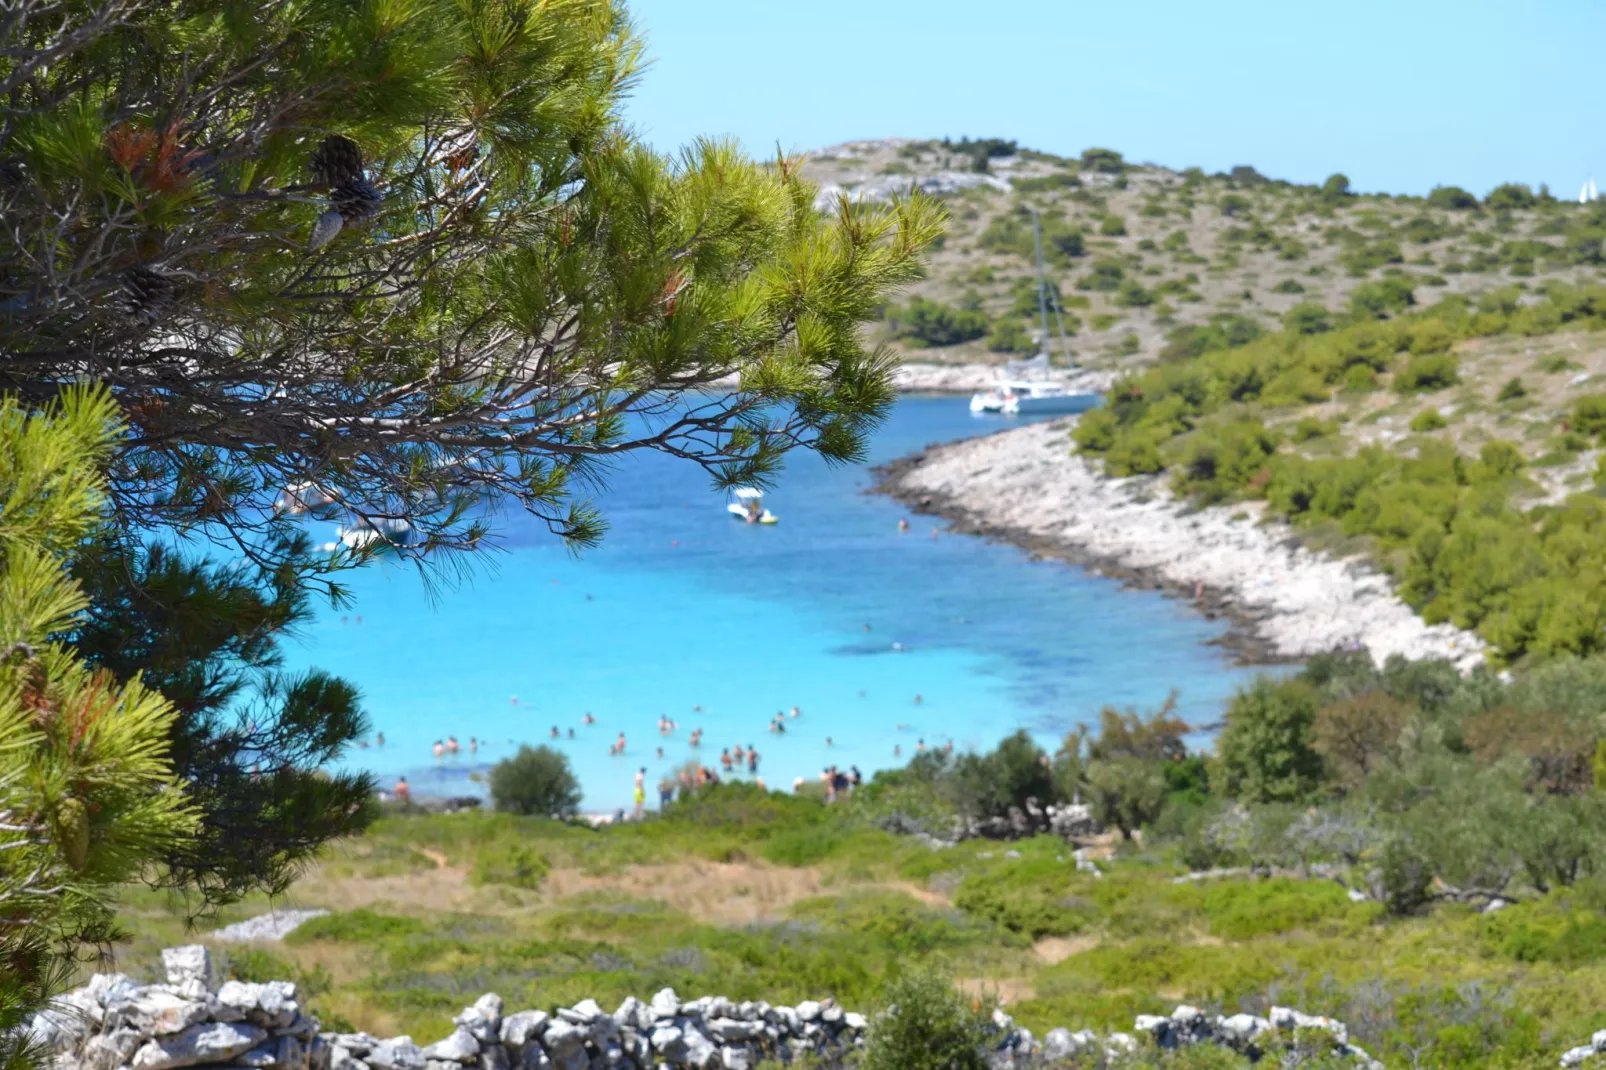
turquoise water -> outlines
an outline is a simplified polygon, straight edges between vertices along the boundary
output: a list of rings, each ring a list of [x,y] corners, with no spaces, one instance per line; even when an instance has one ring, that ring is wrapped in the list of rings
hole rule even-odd
[[[588,809],[627,805],[636,768],[647,766],[650,799],[658,777],[694,755],[713,766],[723,747],[756,745],[767,785],[781,788],[832,763],[869,773],[909,758],[919,744],[983,748],[1023,726],[1048,745],[1106,705],[1153,707],[1178,688],[1183,714],[1194,724],[1217,719],[1223,700],[1248,674],[1207,643],[1223,631],[1180,603],[974,537],[931,533],[933,519],[911,516],[911,533],[896,530],[906,510],[889,498],[868,494],[868,467],[831,468],[812,456],[795,456],[766,503],[782,520],[772,527],[734,521],[702,472],[684,463],[650,455],[618,462],[598,499],[611,525],[603,546],[577,559],[523,515],[501,518],[505,549],[464,583],[432,599],[415,571],[395,566],[373,567],[349,577],[358,604],[344,613],[323,611],[287,653],[292,667],[319,666],[356,682],[384,746],[351,750],[349,764],[375,770],[386,786],[403,773],[417,792],[472,792],[469,772],[483,771],[522,742],[547,742],[554,725],[582,781]],[[995,430],[999,420],[972,416],[962,398],[904,398],[872,442],[872,462],[891,460],[929,444]],[[430,744],[452,733],[463,752],[437,763]],[[802,712],[780,736],[766,730],[774,714],[797,705]],[[667,739],[655,729],[660,714],[679,722]],[[627,735],[624,755],[607,753],[621,731]],[[700,751],[687,743],[694,727],[705,729]]]

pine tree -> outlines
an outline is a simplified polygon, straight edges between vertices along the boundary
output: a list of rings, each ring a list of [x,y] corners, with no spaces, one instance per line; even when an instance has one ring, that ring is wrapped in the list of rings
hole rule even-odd
[[[85,376],[110,388],[130,425],[112,472],[118,519],[130,531],[168,525],[229,539],[266,570],[341,567],[386,548],[417,556],[484,545],[488,501],[516,502],[580,545],[600,536],[601,519],[573,490],[602,460],[630,450],[660,450],[705,466],[721,485],[772,478],[791,447],[852,460],[892,400],[890,355],[865,347],[860,330],[893,288],[916,277],[920,252],[941,229],[941,210],[924,197],[884,206],[843,204],[822,216],[791,158],[756,165],[730,144],[704,140],[671,157],[644,147],[617,117],[638,70],[641,45],[619,0],[477,0],[358,4],[329,0],[239,8],[212,0],[73,0],[65,6],[22,0],[0,27],[8,62],[0,70],[0,208],[9,239],[0,255],[0,386],[37,405]],[[330,559],[286,553],[284,532],[310,497],[376,535]]]
[[[60,637],[72,630],[88,602],[67,570],[74,552],[103,520],[105,487],[99,469],[111,452],[118,429],[115,406],[103,391],[68,390],[46,412],[30,415],[12,399],[0,400],[0,1068],[21,1068],[38,1055],[23,1024],[67,978],[79,948],[114,938],[113,890],[186,840],[195,826],[195,816],[182,786],[173,776],[166,750],[175,712],[166,701],[137,678],[119,682],[109,672],[86,665]]]

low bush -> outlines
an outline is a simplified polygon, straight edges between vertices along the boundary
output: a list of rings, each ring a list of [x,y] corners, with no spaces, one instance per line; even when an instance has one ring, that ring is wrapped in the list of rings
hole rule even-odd
[[[1409,423],[1410,430],[1419,433],[1425,433],[1443,429],[1448,426],[1448,421],[1435,409],[1426,409],[1415,415]]]
[[[900,338],[927,346],[940,347],[955,345],[987,336],[990,325],[988,319],[983,312],[956,307],[915,296],[904,308],[893,310],[889,315],[889,322],[894,334]]]
[[[1411,357],[1401,371],[1396,375],[1394,383],[1395,389],[1403,393],[1431,392],[1447,388],[1459,382],[1459,360],[1452,354],[1442,353]]]
[[[887,986],[881,998],[883,1009],[874,1020],[859,1066],[864,1070],[986,1070],[989,1064],[985,1056],[989,1022],[969,999],[954,990],[946,980],[932,974],[911,974]]]

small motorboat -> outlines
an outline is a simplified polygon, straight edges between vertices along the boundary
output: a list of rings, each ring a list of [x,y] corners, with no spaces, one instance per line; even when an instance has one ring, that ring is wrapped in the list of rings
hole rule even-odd
[[[776,524],[779,518],[763,507],[763,491],[750,487],[736,488],[732,493],[732,500],[727,505],[727,512],[736,518],[751,524]]]

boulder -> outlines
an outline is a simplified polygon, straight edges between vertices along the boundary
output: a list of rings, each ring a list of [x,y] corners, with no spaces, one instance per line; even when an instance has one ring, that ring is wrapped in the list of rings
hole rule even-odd
[[[299,1012],[296,987],[292,982],[276,981],[261,983],[253,983],[231,980],[221,985],[216,994],[217,1002],[240,1013],[247,1021],[272,1028],[280,1028],[291,1024]]]
[[[209,1015],[209,1002],[192,1000],[156,988],[147,988],[132,999],[121,1004],[108,1015],[108,1023],[115,1028],[119,1025],[134,1029],[146,1036],[163,1036],[177,1034],[192,1026],[220,1016]],[[236,1020],[244,1015],[229,1015]]]
[[[124,1027],[108,1033],[101,1033],[90,1037],[83,1050],[82,1062],[85,1070],[113,1070],[127,1063],[140,1046],[141,1034],[135,1029]]]
[[[488,1043],[497,1041],[501,1024],[503,1000],[493,992],[484,996],[472,1006],[465,1009],[453,1019],[454,1025],[465,1030],[478,1042]]]
[[[285,1035],[270,1038],[262,1044],[235,1059],[239,1065],[267,1070],[302,1070],[307,1064],[307,1049],[296,1037]]]
[[[323,1040],[331,1045],[347,1049],[350,1053],[360,1057],[365,1056],[381,1041],[365,1032],[348,1034],[336,1033],[326,1033],[320,1034]]]
[[[136,1051],[130,1064],[134,1070],[170,1070],[175,1067],[195,1066],[207,1063],[226,1063],[258,1046],[268,1034],[261,1027],[248,1023],[213,1022],[193,1025],[171,1036],[151,1039]]]
[[[796,1015],[799,1020],[806,1023],[811,1023],[819,1019],[822,1009],[821,1003],[814,1001],[803,1001],[796,1006]]]
[[[539,1039],[546,1029],[551,1019],[546,1012],[539,1010],[524,1010],[502,1018],[499,1034],[500,1042],[516,1050],[520,1049],[532,1039]]]
[[[426,1059],[421,1049],[415,1044],[410,1036],[405,1035],[376,1043],[366,1057],[367,1063],[375,1070],[425,1070]]]
[[[1045,1035],[1042,1048],[1043,1057],[1051,1063],[1065,1060],[1080,1053],[1082,1048],[1077,1037],[1064,1027],[1051,1030]]]
[[[1238,1050],[1243,1051],[1250,1047],[1261,1035],[1272,1028],[1269,1020],[1245,1012],[1227,1017],[1218,1018],[1216,1025],[1216,1032],[1228,1045]]]
[[[649,1038],[649,1045],[660,1060],[675,1063],[685,1062],[689,1049],[681,1029],[667,1022],[660,1022],[655,1025]]]
[[[367,1065],[347,1048],[331,1044],[328,1065],[328,1070],[367,1070]]]
[[[498,1043],[482,1045],[479,1053],[478,1060],[479,1070],[510,1070],[511,1065],[507,1049]]]
[[[560,1018],[573,1023],[588,1025],[604,1013],[601,1008],[594,999],[587,998],[581,1001],[572,1008],[560,1008],[557,1013]]]
[[[520,1049],[517,1065],[521,1070],[553,1070],[553,1063],[541,1044],[532,1039]]]
[[[582,1049],[589,1033],[588,1029],[560,1017],[548,1026],[542,1040],[543,1046],[553,1059],[560,1064],[574,1051]]]
[[[843,1023],[846,1028],[855,1032],[862,1031],[867,1027],[867,1021],[864,1015],[854,1012],[846,1012],[843,1017]]]
[[[664,988],[654,995],[649,1004],[649,1011],[654,1019],[672,1019],[680,1014],[681,1006],[679,998],[672,988]]]
[[[1269,1012],[1268,1017],[1273,1027],[1282,1030],[1317,1029],[1329,1032],[1340,1045],[1347,1043],[1347,1029],[1343,1023],[1323,1016],[1308,1015],[1294,1009],[1274,1006]]]
[[[459,1026],[451,1035],[425,1047],[422,1051],[423,1057],[427,1060],[465,1064],[476,1061],[480,1051],[480,1043],[466,1028]]]
[[[210,990],[216,986],[217,980],[209,950],[206,946],[198,944],[162,949],[161,957],[168,984],[181,985],[192,981],[199,982],[203,990]]]
[[[646,1030],[652,1027],[653,1016],[647,1005],[633,996],[628,996],[620,1005],[612,1016],[620,1027]]]
[[[727,1043],[739,1043],[747,1041],[761,1033],[761,1028],[754,1023],[730,1018],[715,1018],[708,1021],[707,1028],[711,1036]]]
[[[744,1045],[725,1045],[720,1050],[720,1058],[726,1070],[751,1070],[755,1062],[752,1046]]]

